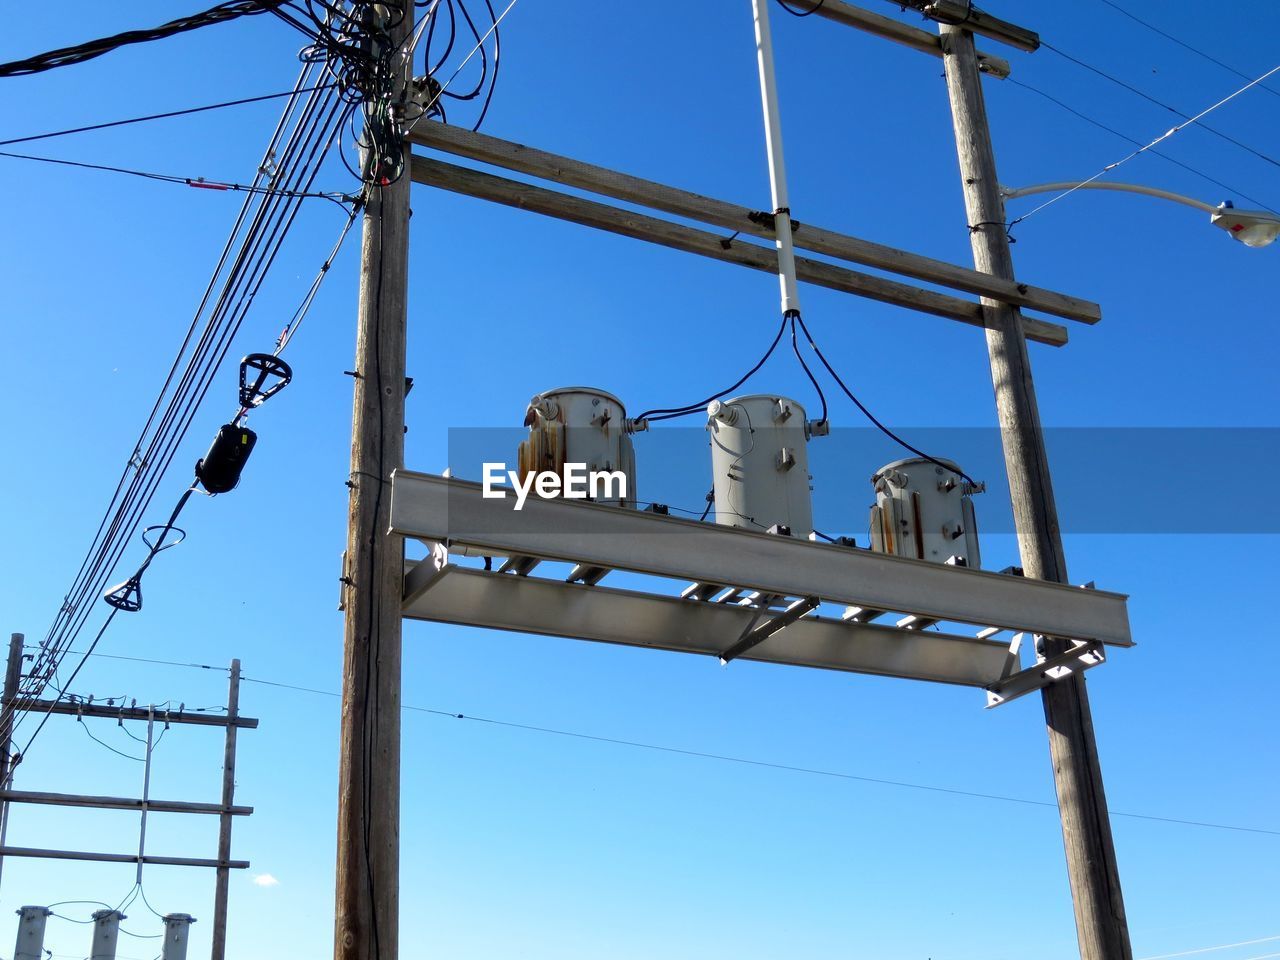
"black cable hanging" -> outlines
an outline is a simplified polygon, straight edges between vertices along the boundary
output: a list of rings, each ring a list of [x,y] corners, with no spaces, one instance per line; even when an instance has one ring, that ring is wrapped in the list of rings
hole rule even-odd
[[[858,398],[845,383],[821,351],[801,317],[797,314],[796,319],[810,346],[826,370],[848,398],[869,421],[883,433],[903,448],[923,459],[958,475],[975,487],[982,486],[954,464],[944,462],[937,459],[909,443],[880,421]]]
[[[764,354],[751,369],[733,384],[699,402],[675,408],[659,408],[646,411],[636,418],[637,422],[642,421],[656,422],[685,416],[705,409],[708,404],[736,390],[760,370],[773,354],[788,326],[789,318],[784,316],[772,341]]]
[[[43,53],[21,60],[0,64],[0,77],[28,75],[93,59],[126,45],[147,42],[246,16],[257,15],[282,5],[287,0],[229,0],[200,13],[174,20],[156,27],[123,32],[118,34]]]

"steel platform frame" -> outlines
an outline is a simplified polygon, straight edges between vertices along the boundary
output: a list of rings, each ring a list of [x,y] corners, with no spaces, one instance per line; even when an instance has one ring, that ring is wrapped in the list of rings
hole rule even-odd
[[[955,684],[985,688],[989,707],[1004,703],[1105,660],[1104,646],[1132,646],[1125,595],[879,554],[865,550],[581,501],[530,499],[516,512],[512,499],[485,498],[480,483],[399,470],[392,477],[391,532],[426,542],[433,549],[425,560],[407,563],[403,613],[408,618],[705,655]],[[1022,669],[1023,639],[1028,633],[1073,641],[1067,653]],[[598,584],[612,570],[654,578],[654,590],[619,589]],[[498,570],[471,569],[450,560],[449,552],[506,558]],[[567,576],[535,576],[543,560],[573,565]],[[823,615],[820,604],[844,605],[844,616]],[[939,624],[964,625],[941,633],[928,629]],[[870,622],[897,614],[892,625]]]

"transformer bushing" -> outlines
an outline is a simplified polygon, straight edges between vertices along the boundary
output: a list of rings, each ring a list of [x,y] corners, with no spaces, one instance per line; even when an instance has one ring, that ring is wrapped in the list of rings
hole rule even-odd
[[[17,911],[20,918],[16,944],[14,951],[14,960],[44,960],[43,945],[47,918],[53,912],[44,906],[24,906]]]
[[[162,951],[162,960],[186,960],[190,924],[195,923],[195,918],[187,914],[173,913],[164,916],[164,935]]]
[[[91,915],[94,923],[92,947],[89,960],[115,960],[120,922],[126,917],[119,910],[98,910]]]

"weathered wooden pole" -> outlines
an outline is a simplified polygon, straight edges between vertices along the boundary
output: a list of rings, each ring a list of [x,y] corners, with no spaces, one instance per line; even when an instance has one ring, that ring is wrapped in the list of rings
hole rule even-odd
[[[366,153],[367,183],[365,197],[355,363],[348,534],[344,580],[344,637],[336,873],[335,960],[395,960],[398,954],[401,643],[403,572],[403,538],[388,534],[390,515],[390,473],[403,465],[408,253],[410,202],[409,150],[396,124],[388,123],[378,136],[401,141],[404,162],[394,171]],[[389,42],[398,48],[413,30],[413,3],[387,12]],[[413,58],[403,57],[389,99],[397,103],[407,81]]]
[[[216,869],[214,913],[212,935],[211,960],[226,960],[226,932],[228,911],[230,867],[224,865],[230,862],[233,816],[237,738],[237,726],[229,721],[225,732],[223,773],[219,819],[218,865]],[[233,722],[239,715],[240,661],[235,659],[231,660],[227,707],[227,719]]]
[[[1044,687],[1042,694],[1082,960],[1132,960],[1131,950],[1119,876],[1084,676],[1078,675]],[[1067,583],[1067,569],[1020,311],[1014,307],[984,298],[988,319],[987,341],[1007,471],[1023,569],[1026,576]],[[1012,282],[1014,273],[973,35],[959,26],[941,26],[946,73],[976,269]],[[1059,642],[1047,637],[1047,655],[1058,652]]]

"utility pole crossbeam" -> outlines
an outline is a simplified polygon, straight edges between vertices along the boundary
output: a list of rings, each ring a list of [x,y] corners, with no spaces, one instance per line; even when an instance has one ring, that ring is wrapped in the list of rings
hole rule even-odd
[[[1132,960],[1131,950],[1117,864],[1084,677],[1077,673],[1041,689],[1043,699],[1082,960]],[[1025,577],[1067,583],[1067,569],[1020,311],[998,301],[984,301],[990,318],[986,334],[1010,491]],[[1012,282],[1014,275],[995,160],[972,33],[957,25],[939,28],[946,51],[944,61],[975,265],[980,270]],[[1063,641],[1046,639],[1045,655],[1051,659],[1067,651]]]
[[[365,194],[355,359],[346,579],[348,584],[344,599],[344,648],[339,762],[334,951],[334,960],[395,960],[398,955],[401,638],[400,600],[403,576],[402,538],[389,534],[390,474],[402,465],[406,374],[407,279],[411,180],[408,144],[403,144],[403,167],[380,182],[382,171],[373,170]],[[412,33],[414,4],[402,4],[386,25],[389,42],[398,49]],[[393,78],[388,107],[404,94],[413,57],[403,57]],[[384,137],[401,136],[393,122]]]
[[[773,249],[749,241],[728,241],[723,236],[631,211],[421,156],[413,156],[412,173],[414,181],[458,193],[714,259],[774,274],[778,272],[778,253]],[[986,325],[986,314],[980,303],[849,269],[830,263],[802,257],[796,259],[797,278],[808,283],[980,327]],[[1025,322],[1029,339],[1056,347],[1068,343],[1068,330],[1059,324],[1027,318]]]
[[[772,219],[745,207],[511,141],[441,123],[418,123],[408,137],[413,144],[542,179],[728,230],[774,242],[775,234]],[[865,266],[975,294],[1091,324],[1102,317],[1097,303],[1022,283],[1012,283],[975,270],[833,231],[817,225],[802,210],[796,217],[794,246]]]

